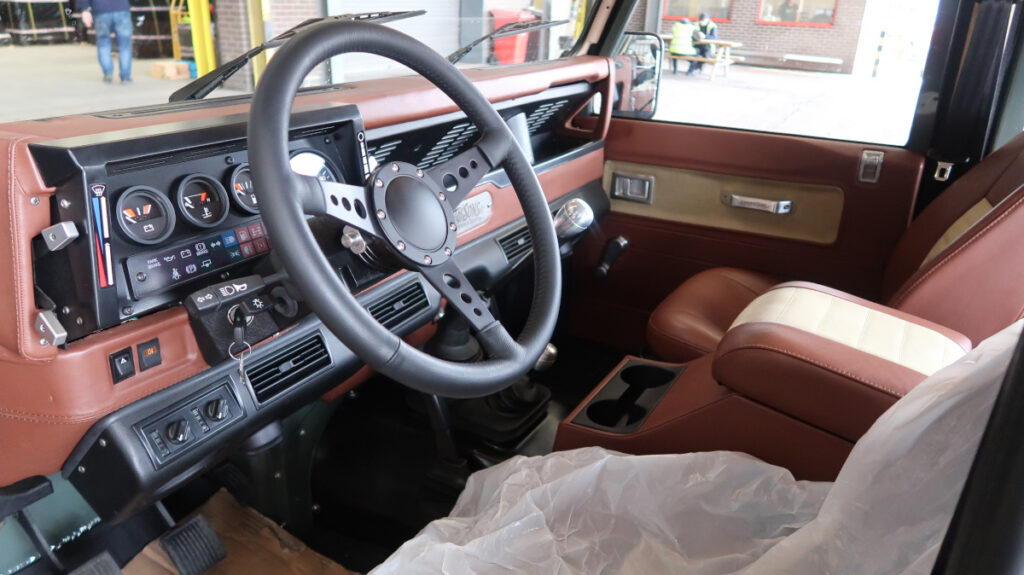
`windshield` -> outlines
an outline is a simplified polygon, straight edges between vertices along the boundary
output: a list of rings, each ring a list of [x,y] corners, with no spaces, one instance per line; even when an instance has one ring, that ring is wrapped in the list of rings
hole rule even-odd
[[[596,1],[592,0],[438,0],[429,2],[350,0],[132,0],[77,0],[50,2],[6,2],[0,5],[0,69],[4,70],[5,89],[0,92],[0,122],[88,113],[167,103],[170,95],[207,73],[297,25],[312,18],[386,11],[425,11],[383,24],[409,34],[446,57],[509,23],[564,21],[553,26],[541,27],[520,34],[485,40],[459,59],[459,68],[506,66],[560,58],[573,50]],[[362,54],[348,54],[321,64],[307,77],[304,87],[314,88],[411,73],[407,68],[384,58]],[[250,95],[274,49],[253,59],[205,98],[210,99]]]

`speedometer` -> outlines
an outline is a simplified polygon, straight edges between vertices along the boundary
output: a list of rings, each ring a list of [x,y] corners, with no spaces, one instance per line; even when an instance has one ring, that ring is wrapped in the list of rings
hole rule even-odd
[[[173,207],[167,197],[156,189],[145,186],[135,186],[125,191],[118,200],[116,207],[118,225],[126,236],[137,243],[149,245],[159,243],[168,237],[173,230],[175,222],[175,215]]]
[[[334,182],[338,181],[337,175],[326,157],[317,152],[311,151],[302,151],[293,155],[290,160],[291,169],[297,174],[306,176],[315,177],[322,181]]]
[[[198,227],[205,228],[210,228],[222,223],[229,213],[229,200],[226,192],[221,184],[214,178],[201,174],[193,174],[188,176],[179,184],[177,192],[177,204],[186,220]]]

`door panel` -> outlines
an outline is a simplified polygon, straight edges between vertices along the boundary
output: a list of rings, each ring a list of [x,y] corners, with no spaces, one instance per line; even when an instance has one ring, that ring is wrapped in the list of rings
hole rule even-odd
[[[844,192],[839,187],[775,181],[617,161],[605,162],[603,183],[606,191],[611,197],[612,211],[642,217],[821,244],[831,244],[836,240],[843,209]],[[651,204],[620,199],[612,193],[614,174],[639,175],[651,179],[653,186]],[[790,202],[783,213],[774,213],[752,209],[747,203],[751,201]]]
[[[642,348],[647,317],[666,295],[687,278],[709,267],[734,266],[776,275],[783,280],[797,279],[821,283],[871,299],[879,297],[883,270],[893,246],[908,225],[924,162],[921,155],[900,148],[666,123],[613,119],[606,141],[606,173],[626,162],[625,172],[649,172],[656,177],[654,206],[621,207],[628,202],[613,201],[613,210],[577,248],[571,326],[576,333],[634,352]],[[720,193],[735,182],[753,182],[759,195],[768,190],[806,190],[806,197],[834,197],[821,217],[834,219],[817,224],[818,241],[783,230],[785,226],[768,222],[776,228],[757,227],[738,216],[727,225],[692,206],[685,196],[693,191],[691,181]],[[630,246],[603,280],[593,275],[607,240],[622,234],[630,240]],[[883,151],[884,159],[877,183],[858,182],[858,167],[863,150]],[[824,229],[832,230],[833,240],[828,242]],[[757,214],[769,219],[777,214]],[[701,204],[710,209],[707,197]],[[795,203],[794,215],[802,204]]]

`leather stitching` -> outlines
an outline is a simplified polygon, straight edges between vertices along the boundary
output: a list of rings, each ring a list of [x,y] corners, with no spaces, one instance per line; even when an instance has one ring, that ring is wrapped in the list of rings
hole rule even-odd
[[[716,362],[735,352],[746,350],[758,350],[769,351],[793,357],[818,367],[846,377],[861,384],[879,391],[883,391],[892,395],[897,398],[902,397],[901,393],[893,389],[882,384],[869,381],[850,372],[822,361],[813,359],[801,354],[788,350],[772,346],[761,344],[747,344],[730,350],[716,359]],[[925,375],[921,374],[923,379]]]
[[[1002,220],[1008,216],[1018,208],[1024,201],[1024,193],[1014,203],[1001,214],[954,250],[946,255],[940,258],[924,273],[908,287],[893,299],[893,307],[898,307],[903,304],[912,292],[919,287],[921,283],[945,265],[950,262],[953,258],[987,233]],[[1019,191],[1024,186],[1020,186],[1011,196]]]

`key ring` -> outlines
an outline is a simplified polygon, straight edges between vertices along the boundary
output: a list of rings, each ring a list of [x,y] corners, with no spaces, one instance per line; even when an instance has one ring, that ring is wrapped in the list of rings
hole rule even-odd
[[[243,361],[248,358],[251,354],[252,350],[252,346],[248,342],[242,341],[242,342],[246,347],[245,351],[240,352],[238,356],[234,355],[233,349],[237,342],[232,342],[229,347],[228,352],[230,358],[236,361]]]

